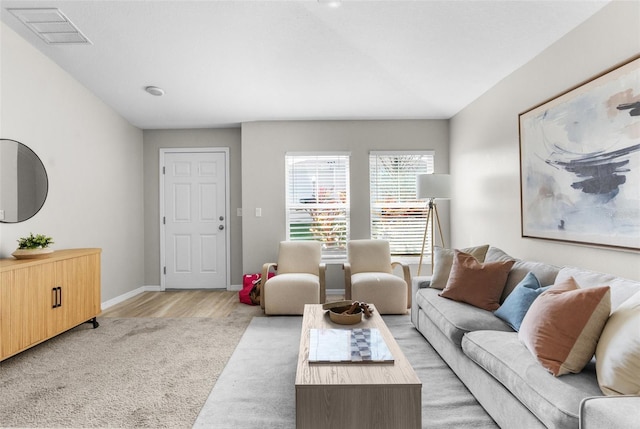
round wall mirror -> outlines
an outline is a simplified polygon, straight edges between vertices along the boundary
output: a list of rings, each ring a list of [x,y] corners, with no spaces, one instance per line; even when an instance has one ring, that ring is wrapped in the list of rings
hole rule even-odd
[[[0,139],[0,222],[9,223],[22,222],[34,216],[42,207],[46,199],[48,191],[48,177],[44,166],[39,157],[27,146],[17,141],[6,139]]]

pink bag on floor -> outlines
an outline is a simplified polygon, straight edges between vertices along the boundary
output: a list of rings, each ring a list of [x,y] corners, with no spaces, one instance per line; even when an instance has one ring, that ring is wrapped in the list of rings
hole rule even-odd
[[[245,274],[243,277],[243,288],[239,292],[239,298],[240,302],[250,305],[260,305],[260,299],[261,274],[257,273],[258,274]],[[267,278],[271,278],[275,273],[269,273]]]

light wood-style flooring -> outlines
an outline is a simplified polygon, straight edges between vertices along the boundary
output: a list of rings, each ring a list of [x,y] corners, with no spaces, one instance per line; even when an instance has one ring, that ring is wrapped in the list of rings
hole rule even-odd
[[[222,318],[226,317],[238,306],[246,306],[247,310],[255,311],[257,315],[261,315],[262,311],[259,306],[250,307],[239,302],[238,291],[210,290],[170,290],[159,292],[144,292],[103,311],[100,317],[124,318],[140,317],[145,318],[172,318],[189,317]],[[344,299],[342,295],[327,296],[327,301],[339,300]]]
[[[176,291],[172,290],[160,292],[144,292],[103,311],[100,317],[129,318],[135,317],[152,318],[169,318],[192,317],[217,318],[227,317],[237,305],[246,305],[239,303],[238,293],[231,291],[185,290]]]

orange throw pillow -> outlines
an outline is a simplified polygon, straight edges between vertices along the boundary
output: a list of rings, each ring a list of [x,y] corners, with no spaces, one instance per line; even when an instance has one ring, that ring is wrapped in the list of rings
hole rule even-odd
[[[518,334],[519,338],[543,366],[555,376],[580,372],[593,356],[600,336],[609,316],[611,307],[609,286],[580,288],[573,277],[551,287],[534,301],[524,318]]]
[[[506,283],[509,272],[515,261],[504,261],[481,263],[473,256],[455,249],[452,268],[446,285],[440,296],[472,305],[489,311],[493,311],[499,308],[501,295]]]

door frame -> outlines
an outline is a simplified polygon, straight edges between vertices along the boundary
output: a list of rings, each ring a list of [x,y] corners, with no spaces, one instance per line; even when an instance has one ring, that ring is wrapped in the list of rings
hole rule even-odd
[[[164,271],[166,266],[165,244],[165,225],[163,221],[165,214],[165,202],[164,193],[165,189],[164,182],[164,174],[163,169],[165,165],[165,155],[168,153],[195,153],[199,152],[214,153],[223,153],[225,156],[225,218],[227,221],[225,231],[225,245],[226,249],[225,260],[226,279],[224,287],[226,290],[230,290],[230,277],[231,273],[230,252],[230,226],[231,221],[230,214],[230,176],[229,167],[230,163],[229,156],[230,149],[227,147],[206,147],[184,148],[179,147],[175,148],[163,148],[159,149],[159,227],[160,237],[160,288],[162,292],[166,290],[165,282],[166,276]]]

